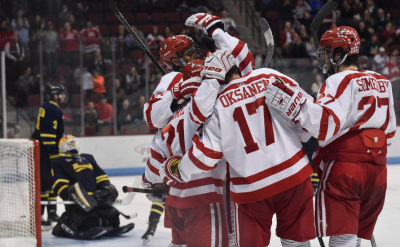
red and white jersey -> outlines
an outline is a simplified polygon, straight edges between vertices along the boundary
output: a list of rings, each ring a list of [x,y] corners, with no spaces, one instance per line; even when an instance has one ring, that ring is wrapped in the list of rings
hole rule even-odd
[[[83,39],[84,49],[84,53],[94,52],[95,51],[100,49],[100,45],[99,40],[100,42],[101,35],[98,29],[93,27],[88,31],[87,28],[81,30],[80,34]]]
[[[174,85],[182,80],[182,74],[177,72],[172,72],[163,76],[161,79],[150,100],[144,105],[144,117],[146,121],[151,129],[162,128],[168,123],[173,114],[170,108],[173,98],[169,91]],[[218,29],[214,31],[212,36],[215,41],[216,46],[220,49],[224,49],[229,51],[236,57],[236,64],[240,70],[242,75],[244,75],[251,71],[254,64],[254,58],[252,54],[248,49],[247,44],[228,34],[221,29]]]
[[[62,28],[59,32],[60,50],[63,51],[78,51],[78,43],[79,33],[75,30],[71,30],[68,32],[63,29]]]
[[[268,84],[279,78],[300,90],[298,84],[290,78],[272,69],[257,69],[247,75],[220,87],[219,92],[212,115],[205,122],[202,131],[193,137],[193,146],[183,158],[179,166],[180,173],[183,180],[189,181],[192,176],[207,171],[211,171],[216,168],[216,164],[223,156],[229,164],[230,178],[231,200],[236,203],[248,203],[265,199],[298,185],[310,176],[313,170],[292,123],[286,120],[276,111],[270,110],[265,103],[265,92]]]
[[[196,98],[201,110],[211,115],[220,84],[215,80],[205,80],[197,91],[201,91],[198,95],[192,96],[192,100],[187,104],[176,111],[168,124],[161,130],[157,134],[154,138],[151,145],[151,155],[148,161],[145,175],[147,180],[152,183],[161,183],[162,181],[159,175],[159,169],[164,161],[169,157],[178,155],[182,156],[192,147],[192,139],[199,126],[192,118],[197,118],[193,112],[194,100]],[[176,187],[170,188],[169,195],[166,202],[169,205],[178,208],[188,208],[211,204],[216,202],[223,203],[222,197],[224,180],[226,175],[226,163],[222,160],[216,165],[216,169],[206,172],[192,175],[189,182],[179,183]],[[207,91],[211,91],[206,98],[200,95],[205,95]]]
[[[390,144],[395,133],[396,129],[396,121],[394,109],[391,83],[387,78],[373,71],[365,71],[346,70],[329,77],[322,86],[319,92],[317,101],[314,103],[310,101],[305,102],[295,120],[316,138],[320,140],[319,145],[323,148],[347,132],[362,129],[380,129],[384,131],[386,135],[388,144]]]
[[[150,49],[159,49],[163,41],[164,43],[165,38],[162,35],[158,34],[155,38],[150,32],[147,37],[147,43]]]
[[[386,76],[392,83],[398,81],[400,76],[399,69],[399,64],[396,62],[389,61],[385,63],[384,67],[382,72],[384,76]]]

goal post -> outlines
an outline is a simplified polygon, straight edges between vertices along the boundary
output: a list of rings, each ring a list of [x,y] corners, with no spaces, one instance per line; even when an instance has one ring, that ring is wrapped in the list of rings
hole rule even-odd
[[[34,247],[41,247],[41,216],[40,193],[40,153],[38,141],[26,139],[0,139],[0,234],[0,246],[15,247],[19,246]]]

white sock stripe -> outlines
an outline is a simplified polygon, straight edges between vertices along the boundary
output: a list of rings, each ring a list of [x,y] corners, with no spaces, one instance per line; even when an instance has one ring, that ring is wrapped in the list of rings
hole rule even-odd
[[[239,239],[240,241],[239,234],[239,225],[238,210],[238,206],[236,202],[235,205],[235,236],[236,246],[239,247],[240,247],[240,243]]]
[[[222,220],[220,206],[218,202],[216,204],[218,216],[218,232],[219,240],[218,247],[222,247]]]
[[[322,236],[326,236],[326,230],[327,226],[326,215],[325,198],[325,194],[324,192],[326,188],[326,181],[329,175],[331,168],[334,163],[334,161],[331,161],[327,168],[326,166],[326,171],[323,182],[323,188],[321,192],[321,205],[322,217],[321,221],[322,227]]]
[[[211,247],[215,247],[215,235],[216,231],[215,226],[216,222],[215,221],[215,216],[214,205],[212,204],[210,204],[211,220]]]

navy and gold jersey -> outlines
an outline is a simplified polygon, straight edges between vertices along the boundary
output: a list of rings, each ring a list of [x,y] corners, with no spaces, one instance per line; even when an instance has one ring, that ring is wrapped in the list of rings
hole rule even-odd
[[[67,192],[67,188],[77,182],[79,182],[87,192],[91,195],[97,190],[110,183],[108,176],[98,165],[93,156],[89,154],[71,155],[70,154],[64,155],[63,155],[54,159],[52,163],[53,174],[54,178],[53,191],[64,200],[68,200],[69,196]]]
[[[58,141],[62,138],[64,130],[64,119],[62,111],[56,103],[51,101],[43,104],[39,109],[35,131],[32,136],[32,137],[40,141],[41,149],[44,148],[50,156],[50,158],[54,158],[58,156],[59,152],[58,147]]]

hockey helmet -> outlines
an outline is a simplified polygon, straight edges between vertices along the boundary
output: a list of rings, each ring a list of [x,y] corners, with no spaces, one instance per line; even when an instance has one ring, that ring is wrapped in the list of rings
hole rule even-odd
[[[79,142],[77,138],[75,136],[71,135],[65,135],[60,139],[59,144],[59,151],[62,153],[66,153],[75,150],[79,153]]]
[[[344,62],[347,57],[348,56],[360,53],[359,50],[361,44],[359,35],[355,29],[351,27],[346,26],[342,26],[331,29],[324,33],[320,41],[320,46],[317,51],[318,67],[322,69],[325,75],[326,74],[332,75],[337,67],[339,65]],[[334,61],[334,57],[333,54],[338,52],[341,53],[341,57],[338,61]],[[329,60],[331,64],[330,68],[327,66],[329,62]]]
[[[166,64],[168,68],[173,69],[180,71],[185,67],[186,63],[193,60],[199,58],[197,53],[198,49],[198,45],[194,43],[193,39],[186,35],[176,35],[167,39],[161,44],[160,49],[160,54],[162,61]],[[177,58],[182,67],[178,68],[172,62],[172,58]],[[184,56],[190,57],[189,61],[184,61]]]
[[[183,81],[193,77],[200,77],[200,73],[203,67],[203,60],[193,60],[189,62],[188,62],[183,71]]]
[[[64,94],[65,96],[64,102],[68,101],[67,100],[66,96],[67,96],[66,93],[64,86],[60,84],[57,84],[53,85],[46,85],[45,91],[48,96],[50,100],[56,100],[54,96],[57,95],[58,95],[58,102],[56,103],[60,104],[61,102],[62,94]]]

